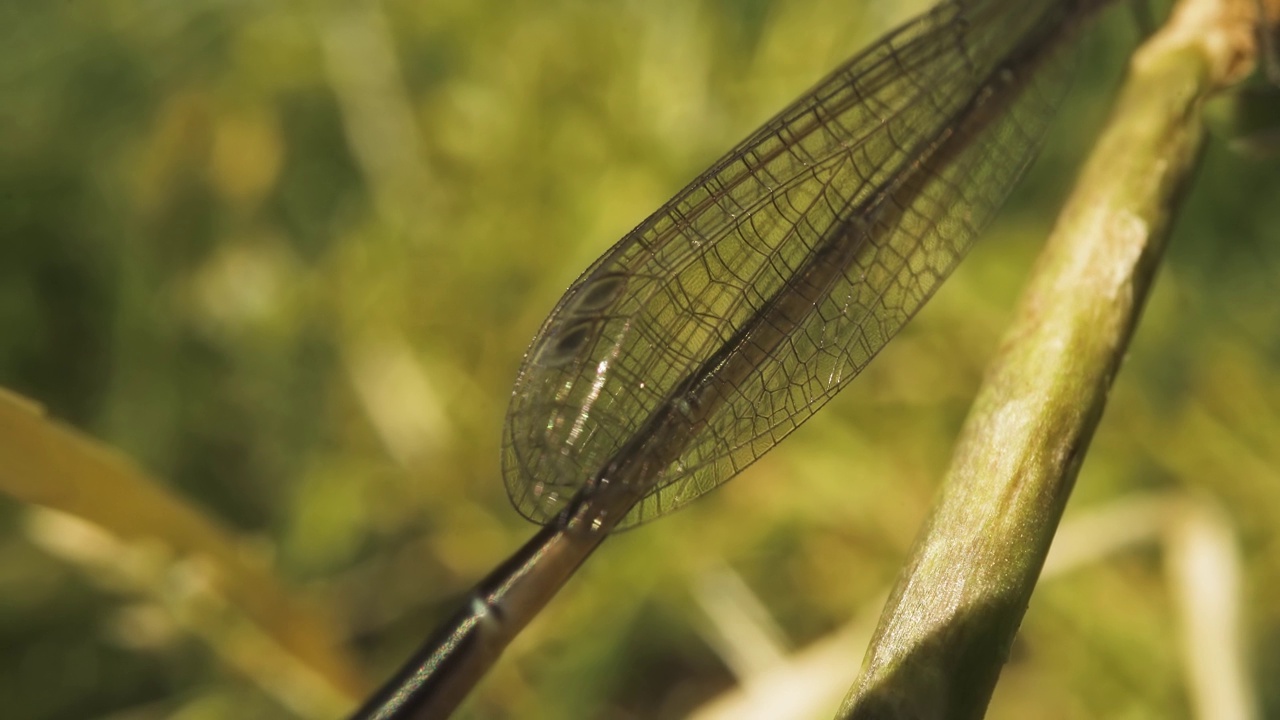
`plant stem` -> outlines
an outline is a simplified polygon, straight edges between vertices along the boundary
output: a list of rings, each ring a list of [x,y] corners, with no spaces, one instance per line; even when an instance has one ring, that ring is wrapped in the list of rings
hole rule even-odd
[[[982,718],[1033,590],[1071,490],[1152,283],[1175,215],[1196,167],[1205,136],[1199,110],[1206,97],[1231,85],[1252,70],[1255,54],[1253,0],[1183,0],[1168,23],[1135,53],[1114,111],[1048,241],[964,427],[937,504],[884,611],[863,668],[837,715],[841,718]]]

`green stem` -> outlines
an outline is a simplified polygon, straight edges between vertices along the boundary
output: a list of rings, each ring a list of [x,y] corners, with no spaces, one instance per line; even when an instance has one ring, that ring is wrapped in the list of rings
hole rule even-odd
[[[838,718],[982,718],[1033,590],[1082,461],[1153,280],[1175,213],[1197,165],[1205,136],[1199,109],[1206,97],[1240,79],[1253,64],[1252,0],[1183,0],[1166,26],[1134,54],[1117,105],[1050,237],[964,427],[937,505],[884,611],[861,672],[839,711]]]

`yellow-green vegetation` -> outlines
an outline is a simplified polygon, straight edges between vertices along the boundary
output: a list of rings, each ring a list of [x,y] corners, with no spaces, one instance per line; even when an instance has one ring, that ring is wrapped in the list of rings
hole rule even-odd
[[[924,3],[779,0],[303,2],[84,0],[66,3],[10,3],[0,11],[0,385],[39,401],[51,416],[133,459],[98,478],[135,491],[99,492],[89,510],[49,487],[94,481],[91,461],[14,438],[60,438],[100,460],[98,451],[5,397],[0,514],[0,702],[5,718],[329,717],[408,655],[473,582],[532,533],[504,498],[497,453],[506,404],[524,346],[575,274],[706,165],[829,68]],[[937,298],[851,387],[794,437],[719,491],[677,514],[611,539],[509,651],[462,711],[478,718],[682,717],[733,688],[742,672],[762,681],[787,673],[789,657],[840,636],[855,640],[821,671],[838,678],[815,717],[831,716],[863,653],[847,624],[888,589],[926,515],[968,406],[1042,241],[1100,123],[1136,33],[1130,13],[1113,11],[1084,46],[1076,87],[1031,175]],[[1280,674],[1273,638],[1280,625],[1280,300],[1280,169],[1251,145],[1212,140],[1067,509],[1067,550],[1087,559],[1039,585],[988,715],[993,718],[1178,718],[1193,714],[1182,610],[1196,585],[1172,583],[1178,522],[1155,522],[1146,536],[1127,509],[1137,497],[1212,504],[1241,563],[1243,587],[1225,606],[1241,613],[1249,676],[1261,680]],[[295,621],[338,643],[291,650]],[[275,625],[245,597],[306,613]],[[1257,708],[1275,714],[1280,705],[1273,683],[1258,682]],[[236,588],[268,566],[280,588]],[[1138,539],[1111,552],[1103,539],[1126,529]]]

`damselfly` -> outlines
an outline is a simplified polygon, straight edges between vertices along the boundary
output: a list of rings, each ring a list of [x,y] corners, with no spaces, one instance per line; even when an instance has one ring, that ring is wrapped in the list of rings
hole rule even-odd
[[[520,513],[545,527],[474,589],[463,608],[356,718],[443,718],[610,531],[650,520],[689,502],[738,473],[790,433],[857,375],[922,306],[953,269],[1032,160],[1066,85],[1071,41],[1082,24],[1110,0],[949,0],[889,33],[840,67],[742,142],[597,260],[569,289],[535,337],[517,379],[504,434],[503,468],[507,490]]]

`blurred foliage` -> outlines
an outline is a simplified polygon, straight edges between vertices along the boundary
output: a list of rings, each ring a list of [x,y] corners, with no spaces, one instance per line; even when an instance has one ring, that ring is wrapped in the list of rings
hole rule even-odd
[[[333,611],[351,651],[375,679],[390,672],[483,574],[532,532],[508,506],[499,477],[498,446],[507,396],[525,344],[574,274],[748,131],[839,61],[922,4],[828,0],[618,0],[307,2],[105,0],[47,3],[0,2],[0,384],[43,402],[52,414],[115,446],[274,561],[278,576]],[[1097,126],[1136,33],[1131,15],[1116,10],[1085,46],[1076,88],[1039,163],[985,238],[932,304],[855,384],[797,435],[713,496],[672,517],[612,539],[515,645],[466,708],[474,718],[678,717],[733,685],[732,675],[704,637],[709,625],[690,588],[727,565],[741,576],[796,648],[834,631],[891,580],[925,513],[960,422],[1035,252]],[[1177,228],[1168,261],[1078,482],[1076,507],[1097,506],[1142,488],[1183,488],[1217,498],[1234,522],[1246,557],[1246,630],[1258,679],[1280,674],[1280,605],[1280,347],[1280,175],[1276,165],[1215,143]],[[36,511],[7,500],[0,504],[0,699],[7,718],[281,717],[290,712],[165,615],[153,594],[58,554]],[[1188,708],[1158,555],[1133,551],[1041,587],[989,717],[1185,718]],[[1276,685],[1264,682],[1263,710],[1280,714]]]

